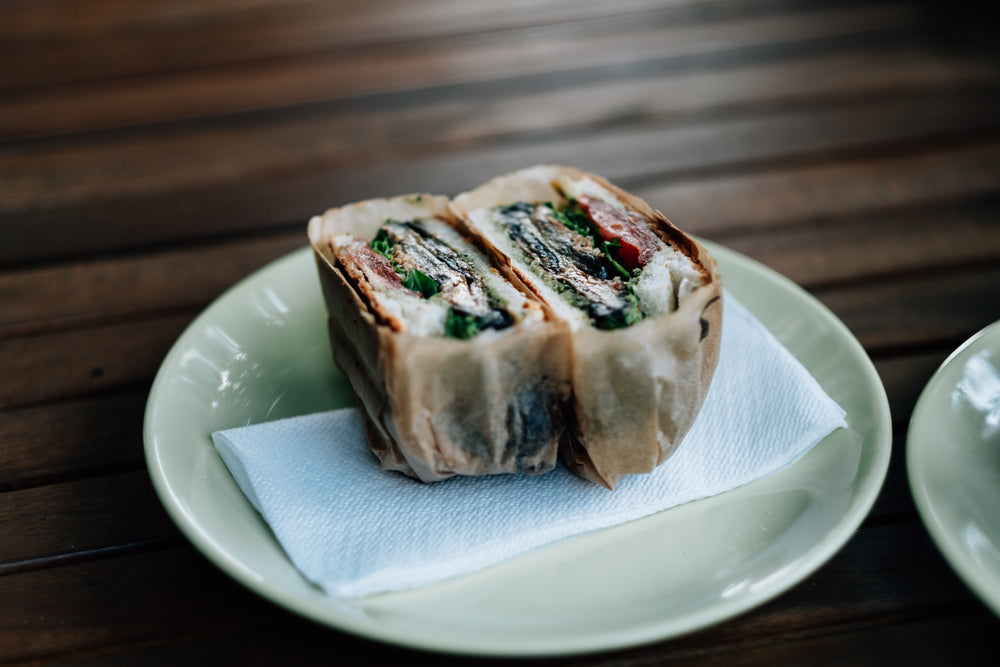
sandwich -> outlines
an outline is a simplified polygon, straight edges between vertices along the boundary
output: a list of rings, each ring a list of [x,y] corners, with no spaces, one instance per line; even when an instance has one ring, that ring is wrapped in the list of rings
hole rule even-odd
[[[700,411],[717,364],[721,334],[722,294],[717,265],[706,249],[646,203],[596,175],[564,166],[540,165],[502,176],[454,198],[450,205],[464,235],[472,239],[509,281],[542,304],[546,319],[561,326],[569,376],[570,396],[566,427],[568,435],[559,453],[565,464],[577,474],[611,489],[626,475],[652,471],[674,452]]]
[[[544,306],[532,295],[513,285],[459,230],[447,197],[416,194],[357,202],[311,218],[308,229],[329,314],[329,331],[335,362],[349,380],[363,409],[367,439],[383,469],[399,471],[426,483],[457,476],[510,473],[543,474],[555,467],[561,442],[565,437],[565,413],[570,390],[563,325],[546,317]]]

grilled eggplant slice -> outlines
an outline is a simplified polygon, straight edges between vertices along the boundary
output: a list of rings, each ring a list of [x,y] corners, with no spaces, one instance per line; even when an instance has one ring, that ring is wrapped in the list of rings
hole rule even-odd
[[[561,348],[565,337],[561,323],[546,321],[542,305],[516,288],[456,231],[447,198],[423,194],[370,200],[327,211],[308,223],[329,316],[329,329],[335,362],[350,380],[364,410],[369,444],[385,469],[398,470],[427,483],[454,476],[511,473],[541,474],[554,468],[564,429],[564,412],[568,398],[568,357]]]
[[[465,230],[513,283],[539,297],[551,318],[566,325],[566,348],[569,352],[572,404],[570,425],[573,436],[562,449],[563,461],[578,474],[612,489],[624,475],[651,471],[674,452],[695,419],[707,393],[718,360],[722,311],[720,280],[714,260],[703,247],[643,201],[598,176],[565,166],[541,165],[502,176],[452,200],[452,208]]]

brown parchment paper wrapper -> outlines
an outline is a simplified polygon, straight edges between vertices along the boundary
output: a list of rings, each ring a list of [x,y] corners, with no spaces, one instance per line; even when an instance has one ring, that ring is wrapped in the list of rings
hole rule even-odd
[[[391,327],[352,282],[335,256],[330,243],[331,234],[344,230],[369,242],[387,217],[402,220],[432,217],[453,223],[445,198],[428,195],[410,195],[389,199],[371,200],[332,210],[310,221],[309,233],[329,314],[329,329],[334,361],[351,382],[363,410],[369,444],[384,469],[400,471],[427,483],[458,475],[478,475],[521,472],[538,475],[554,468],[561,440],[565,434],[565,411],[569,393],[569,361],[562,324],[547,321],[519,325],[500,331],[486,331],[468,340],[419,336]]]
[[[639,213],[663,240],[685,254],[702,273],[702,285],[686,296],[677,309],[670,314],[646,319],[629,328],[607,331],[585,325],[565,334],[570,352],[571,409],[569,426],[573,436],[564,444],[560,457],[569,468],[586,478],[612,489],[625,475],[650,472],[674,453],[697,416],[709,388],[718,361],[722,319],[721,282],[715,262],[706,249],[641,200],[596,175],[557,165],[540,165],[500,177],[453,200],[452,210],[515,282],[525,286],[543,300],[536,277],[507,258],[481,235],[469,217],[473,210],[521,201],[565,203],[565,198],[552,184],[562,177],[589,178],[608,190],[630,209]]]

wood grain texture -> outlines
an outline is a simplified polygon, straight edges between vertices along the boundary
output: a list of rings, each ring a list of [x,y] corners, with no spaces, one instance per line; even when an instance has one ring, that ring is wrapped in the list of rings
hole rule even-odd
[[[7,535],[17,535],[16,539],[6,540],[0,547],[0,574],[44,564],[137,546],[176,541],[180,534],[169,520],[153,490],[145,469],[5,493],[0,498],[0,521]]]
[[[29,404],[35,402],[98,392],[107,388],[127,386],[137,383],[148,384],[174,341],[193,318],[193,314],[182,314],[108,324],[56,334],[40,334],[0,340],[0,364],[9,379],[0,389],[0,407]]]
[[[871,285],[861,285],[851,288],[823,291],[818,294],[821,301],[840,317],[871,354],[886,348],[911,347],[943,343],[954,347],[979,330],[1000,318],[1000,264],[979,270],[938,275],[924,274],[906,281]]]
[[[102,141],[26,145],[0,153],[0,175],[14,186],[4,191],[2,202],[11,212],[26,206],[67,204],[136,192],[183,188],[207,178],[209,183],[249,176],[268,165],[325,162],[351,163],[390,158],[436,147],[466,146],[524,134],[539,136],[601,125],[663,121],[684,124],[739,112],[795,105],[825,105],[888,95],[950,94],[975,92],[996,78],[998,69],[988,66],[964,67],[943,63],[912,49],[869,49],[845,55],[840,53],[732,62],[708,69],[689,67],[622,78],[611,76],[583,82],[568,81],[556,86],[476,90],[475,100],[455,94],[416,100],[390,100],[362,109],[333,109],[225,126],[111,137]],[[191,156],[198,156],[199,170],[190,170]],[[398,103],[407,103],[407,114],[399,116]]]
[[[6,307],[0,317],[0,337],[20,334],[41,328],[75,326],[105,318],[161,311],[169,309],[202,307],[242,278],[308,242],[304,227],[298,231],[248,239],[134,255],[97,262],[66,263],[0,274],[0,298],[6,301]]]
[[[2,84],[14,89],[123,77],[271,59],[295,57],[365,45],[440,38],[449,35],[504,30],[667,9],[677,12],[692,4],[689,0],[622,0],[613,6],[592,0],[556,0],[543,3],[515,0],[496,7],[452,0],[423,0],[417,4],[378,0],[356,3],[343,0],[279,2],[212,2],[134,3],[103,0],[89,3],[88,11],[75,11],[65,3],[51,2],[0,7],[0,37],[8,47],[0,56],[0,66],[8,72]]]
[[[0,140],[11,137],[30,138],[216,116],[275,110],[345,98],[505,81],[515,77],[561,76],[592,68],[622,68],[645,62],[757,47],[763,44],[815,40],[898,27],[918,20],[905,4],[874,6],[825,6],[816,11],[745,16],[734,2],[734,17],[708,21],[678,19],[671,10],[557,24],[552,26],[457,35],[429,41],[379,43],[290,61],[269,59],[249,66],[212,67],[123,81],[96,82],[86,87],[49,88],[34,95],[19,95],[0,101]],[[74,114],[63,114],[64,108],[73,108]]]
[[[770,266],[812,293],[849,327],[872,358],[890,401],[893,437],[889,471],[875,505],[843,549],[804,581],[755,610],[686,636],[616,651],[526,663],[567,665],[988,665],[999,621],[958,578],[930,538],[914,505],[906,469],[906,435],[918,396],[943,359],[968,336],[1000,317],[1000,61],[990,28],[998,18],[969,2],[785,0],[550,0],[441,0],[349,2],[345,0],[47,0],[0,4],[0,665],[363,664],[500,662],[421,653],[356,637],[298,617],[241,587],[197,552],[165,514],[144,466],[142,424],[150,383],[176,336],[214,299],[253,271],[305,244],[305,220],[329,207],[368,197],[419,191],[454,194],[505,171],[540,162],[562,162],[600,173],[648,200],[681,227]]]
[[[854,218],[854,225],[868,227],[874,234],[884,221],[897,226],[911,219],[928,229],[936,221],[943,230],[950,230],[965,205],[990,204],[999,195],[995,175],[1000,164],[1000,145],[993,138],[978,139],[893,154],[843,157],[833,160],[739,171],[710,178],[692,177],[647,189],[646,197],[661,203],[665,212],[703,234],[735,234],[742,227],[751,231],[774,228],[805,221],[816,222],[814,232],[837,219]],[[970,214],[979,217],[982,235],[990,241],[996,236],[990,233],[993,209]],[[921,235],[897,234],[900,241],[919,242]],[[955,234],[956,239],[967,238],[960,229]],[[930,246],[939,246],[946,239],[940,238]],[[911,252],[897,252],[898,256],[909,257]]]
[[[31,609],[0,608],[0,650],[6,656],[23,658],[72,651],[91,651],[117,645],[159,643],[178,637],[184,640],[277,622],[287,614],[244,591],[187,547],[171,547],[127,555],[130,571],[122,573],[117,557],[0,576],[0,593],[7,599],[23,600],[28,590],[35,594]],[[919,524],[911,522],[889,527],[862,530],[826,567],[779,599],[727,623],[690,637],[656,646],[651,654],[667,659],[735,652],[773,640],[774,636],[798,637],[851,630],[896,619],[911,621],[943,608],[947,613],[977,611],[977,603],[944,564]],[[142,589],[150,605],[125,597],[105,606],[94,604],[104,590]],[[329,630],[317,630],[313,641],[338,637]],[[626,650],[623,657],[640,657],[651,648]],[[198,593],[192,596],[175,595],[170,587]],[[315,643],[306,645],[305,650],[315,649]],[[289,644],[282,650],[296,650]]]
[[[144,461],[141,442],[142,424],[147,392],[140,390],[0,411],[0,492],[74,479],[112,470],[138,468]]]
[[[918,619],[910,622],[874,623],[844,631],[801,635],[789,641],[761,640],[755,643],[738,646],[721,646],[670,651],[669,664],[710,666],[777,664],[794,663],[804,655],[810,656],[809,664],[836,667],[846,664],[878,667],[895,664],[935,664],[992,665],[991,658],[979,646],[980,637],[993,631],[993,619],[980,611],[960,611],[946,615],[944,620]],[[427,659],[427,655],[376,645],[351,637],[343,637],[293,624],[279,624],[270,627],[192,638],[187,641],[164,644],[142,644],[117,651],[80,652],[74,655],[72,664],[87,667],[101,665],[135,665],[168,666],[186,662],[217,664],[230,658],[242,646],[252,644],[260,648],[259,652],[245,658],[248,665],[270,665],[275,660],[290,660],[300,665],[328,665],[330,659],[323,646],[336,645],[355,657],[337,661],[342,664],[367,664],[365,656],[375,652],[391,661]],[[588,667],[658,664],[663,662],[664,646],[658,645],[643,649],[606,655],[586,656],[569,661],[520,661],[520,664],[561,664],[567,662]],[[434,655],[433,663],[447,666],[470,664],[466,657]],[[483,660],[483,664],[509,664],[502,661]]]
[[[282,616],[282,612],[243,589],[220,573],[199,554],[186,546],[167,549],[141,550],[111,557],[0,576],[0,594],[6,602],[0,609],[0,654],[7,660],[41,660],[113,644],[145,641],[166,636],[196,636],[209,630],[216,631],[257,625]]]
[[[741,168],[792,161],[831,159],[836,153],[898,149],[903,142],[938,142],[950,135],[989,130],[997,125],[995,109],[988,103],[970,110],[935,95],[911,113],[913,100],[882,100],[845,106],[781,111],[688,123],[654,123],[609,127],[592,134],[573,134],[468,147],[461,150],[402,156],[386,161],[326,164],[321,161],[261,171],[241,179],[213,184],[195,184],[164,192],[133,192],[107,199],[97,198],[70,205],[55,205],[12,212],[2,217],[6,236],[18,243],[0,246],[0,263],[11,262],[10,248],[18,248],[18,258],[41,258],[132,247],[252,230],[303,224],[311,215],[335,205],[370,197],[412,192],[451,194],[477,186],[494,175],[539,162],[571,163],[604,175],[635,191],[660,209],[670,210],[669,202],[647,188],[690,177],[691,172]],[[901,112],[908,111],[910,122],[901,125],[897,120]],[[697,232],[697,224],[685,225]]]

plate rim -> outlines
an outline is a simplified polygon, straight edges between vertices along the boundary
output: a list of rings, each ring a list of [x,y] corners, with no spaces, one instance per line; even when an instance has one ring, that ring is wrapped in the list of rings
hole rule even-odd
[[[400,633],[344,613],[330,615],[331,605],[284,593],[280,587],[269,586],[263,578],[252,575],[239,559],[218,545],[185,509],[158,462],[157,434],[153,432],[151,420],[170,365],[184,345],[224,302],[272,272],[278,272],[287,264],[306,260],[313,250],[307,245],[274,260],[249,274],[224,291],[194,318],[170,348],[155,376],[146,403],[143,426],[144,454],[155,491],[173,521],[198,550],[230,577],[273,603],[326,626],[367,638],[409,648],[436,652],[487,657],[543,657],[564,656],[620,649],[676,638],[715,625],[747,612],[779,596],[815,572],[841,549],[854,534],[877,500],[888,471],[892,445],[891,413],[883,383],[862,345],[844,323],[821,302],[794,281],[756,260],[717,243],[697,238],[715,257],[724,256],[726,262],[736,263],[791,292],[808,303],[824,322],[837,332],[837,339],[848,347],[864,372],[863,384],[871,388],[876,400],[871,407],[872,431],[865,434],[864,449],[872,458],[865,475],[859,473],[857,486],[842,514],[832,528],[799,556],[782,583],[714,615],[703,610],[688,624],[674,622],[672,631],[661,627],[672,623],[647,624],[635,632],[619,632],[608,638],[592,638],[572,647],[556,642],[514,647],[496,644],[486,647],[476,642],[463,642],[460,637],[446,642],[437,637],[429,639]]]
[[[931,444],[921,435],[919,428],[933,406],[941,391],[949,385],[949,377],[958,362],[978,350],[978,346],[991,336],[1000,335],[1000,319],[976,332],[955,348],[935,370],[918,397],[906,432],[906,457],[907,479],[920,518],[938,550],[951,568],[974,594],[997,615],[1000,616],[1000,588],[989,589],[985,581],[982,569],[974,564],[965,549],[961,548],[949,529],[939,520],[936,511],[941,505],[941,499],[933,496],[926,482],[927,472],[922,462],[922,451]]]

